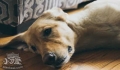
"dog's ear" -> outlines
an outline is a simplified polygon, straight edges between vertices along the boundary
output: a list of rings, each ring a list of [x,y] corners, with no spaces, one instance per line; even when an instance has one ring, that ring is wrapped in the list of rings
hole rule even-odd
[[[41,17],[45,17],[49,18],[63,21],[67,18],[68,14],[63,11],[62,9],[58,8],[52,8],[52,9],[45,11],[41,16]]]
[[[8,47],[17,48],[19,48],[15,46],[17,45],[26,44],[24,41],[23,37],[24,33],[20,33],[20,34],[14,36],[6,37],[0,37],[0,48]],[[14,46],[13,47],[13,45],[14,45]]]

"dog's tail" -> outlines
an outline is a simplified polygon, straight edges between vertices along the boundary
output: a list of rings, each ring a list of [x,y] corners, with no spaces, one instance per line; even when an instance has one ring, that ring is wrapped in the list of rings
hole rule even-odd
[[[14,36],[4,37],[0,37],[0,48],[3,48],[9,45],[9,46],[13,44],[24,43],[22,39],[22,37],[23,33],[21,33],[19,34]]]

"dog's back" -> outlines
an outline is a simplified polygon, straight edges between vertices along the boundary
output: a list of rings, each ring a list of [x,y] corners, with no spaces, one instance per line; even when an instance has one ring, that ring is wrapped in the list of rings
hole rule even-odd
[[[120,1],[118,0],[112,1],[114,0],[99,0],[97,1],[96,1],[92,3],[87,5],[82,12],[81,14],[81,12],[76,14],[78,16],[77,18],[79,22],[80,23],[76,23],[76,26],[80,25],[80,29],[78,27],[78,31],[79,30],[81,30],[81,26],[83,28],[83,32],[82,34],[78,33],[82,36],[79,39],[78,44],[77,42],[77,47],[82,50],[87,48],[88,50],[88,48],[97,47],[119,47],[120,45]]]

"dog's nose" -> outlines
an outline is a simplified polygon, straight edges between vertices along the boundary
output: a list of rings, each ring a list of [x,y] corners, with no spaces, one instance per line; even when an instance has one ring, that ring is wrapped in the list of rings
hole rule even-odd
[[[53,53],[49,53],[45,54],[43,58],[43,62],[48,65],[51,65],[55,63],[56,59],[56,55]]]
[[[58,58],[56,61],[55,65],[58,66],[62,64],[65,60],[67,57],[63,57],[65,58]]]

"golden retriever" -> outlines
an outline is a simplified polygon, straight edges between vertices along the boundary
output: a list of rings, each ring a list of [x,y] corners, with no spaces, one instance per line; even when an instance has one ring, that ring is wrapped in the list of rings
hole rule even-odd
[[[120,48],[120,0],[99,0],[91,3],[84,7],[84,9],[80,12],[70,15],[64,12],[59,8],[54,8],[50,10],[45,11],[29,28],[26,32],[10,37],[6,38],[0,38],[0,45],[1,47],[5,47],[5,46],[15,42],[19,42],[26,43],[28,47],[26,47],[26,45],[18,47],[17,46],[18,49],[31,50],[29,51],[40,53],[42,57],[44,63],[48,65],[53,65],[51,66],[57,67],[61,66],[69,61],[71,57],[74,53],[75,52],[83,50],[103,47],[112,48]]]

